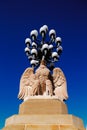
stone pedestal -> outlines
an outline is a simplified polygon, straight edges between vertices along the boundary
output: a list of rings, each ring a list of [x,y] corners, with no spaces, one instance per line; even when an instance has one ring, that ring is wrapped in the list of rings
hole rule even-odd
[[[39,115],[48,114],[46,115],[52,114],[50,115],[55,114],[67,114],[68,113],[67,108],[67,106],[62,102],[56,99],[47,99],[49,98],[45,99],[44,98],[42,99],[38,99],[32,98],[34,99],[30,99],[26,101],[21,104],[19,110],[19,114],[36,115],[35,114]]]
[[[19,108],[19,113],[18,115],[14,115],[7,119],[5,123],[5,128],[4,126],[3,130],[85,130],[83,123],[81,119],[72,115],[69,115],[67,111],[67,105],[62,102],[56,99],[29,99],[21,104]]]

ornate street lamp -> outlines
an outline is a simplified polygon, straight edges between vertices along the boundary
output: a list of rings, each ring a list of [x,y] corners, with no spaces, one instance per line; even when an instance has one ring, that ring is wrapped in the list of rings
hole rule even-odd
[[[61,45],[62,40],[61,39],[60,37],[56,37],[56,31],[53,29],[52,28],[49,32],[49,41],[46,41],[46,37],[48,32],[48,27],[49,26],[45,25],[41,27],[39,31],[40,34],[42,38],[41,39],[40,41],[38,38],[38,31],[36,30],[32,30],[30,33],[30,38],[26,38],[25,41],[26,46],[25,51],[26,55],[28,58],[32,67],[34,68],[40,64],[42,60],[45,60],[47,66],[48,66],[51,70],[55,61],[56,63],[59,59],[63,49]]]
[[[19,99],[23,99],[25,100],[29,98],[31,96],[41,96],[39,95],[45,96],[49,96],[58,97],[56,98],[62,101],[67,100],[68,96],[67,92],[67,88],[66,79],[64,75],[62,70],[59,67],[55,68],[54,63],[58,61],[62,52],[63,48],[62,49],[61,43],[62,41],[60,37],[56,37],[56,31],[53,29],[51,29],[48,33],[48,27],[46,24],[39,29],[39,32],[36,30],[32,30],[30,33],[30,38],[26,38],[25,41],[26,46],[25,48],[26,56],[28,57],[31,67],[26,68],[26,69],[23,74],[20,81],[20,90],[18,95]],[[41,41],[39,36],[39,40],[38,38],[38,35],[40,32],[41,37]],[[35,67],[35,71],[34,69]],[[51,72],[52,70],[52,74]]]

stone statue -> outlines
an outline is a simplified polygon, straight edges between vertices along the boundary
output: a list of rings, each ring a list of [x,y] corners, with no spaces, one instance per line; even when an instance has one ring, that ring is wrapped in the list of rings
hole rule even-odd
[[[21,78],[20,83],[20,88],[18,96],[19,99],[23,99],[23,101],[26,97],[31,96],[40,96],[38,95],[47,96],[52,96],[57,97],[59,100],[64,101],[62,100],[67,100],[68,97],[67,90],[66,80],[64,75],[61,69],[59,68],[54,68],[53,70],[53,74],[51,74],[49,69],[47,68],[44,60],[42,60],[39,67],[34,74],[34,69],[32,68],[27,68],[24,72]]]

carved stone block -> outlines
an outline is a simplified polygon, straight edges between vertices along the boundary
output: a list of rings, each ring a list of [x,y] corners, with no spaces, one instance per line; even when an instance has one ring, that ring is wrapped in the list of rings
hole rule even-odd
[[[37,99],[33,98],[35,99],[30,99],[26,101],[21,104],[19,110],[19,114],[30,114],[28,115],[33,114],[48,114],[46,115],[51,114],[67,114],[67,107],[65,103],[55,99],[43,99],[45,98],[41,99]]]
[[[67,106],[62,102],[56,99],[29,99],[21,104],[19,109],[20,109],[19,113],[18,115],[14,115],[8,118],[5,123],[5,127],[1,130],[85,130],[83,123],[81,119],[72,115],[69,115],[67,112]]]

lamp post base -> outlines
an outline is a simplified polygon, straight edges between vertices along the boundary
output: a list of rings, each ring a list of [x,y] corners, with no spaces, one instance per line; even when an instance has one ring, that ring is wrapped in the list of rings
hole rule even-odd
[[[19,113],[18,115],[14,115],[8,118],[5,123],[5,128],[4,126],[3,130],[85,130],[83,123],[81,119],[72,115],[69,115],[67,112],[67,105],[62,102],[58,100],[54,99],[29,99],[21,104],[19,108]]]

